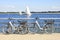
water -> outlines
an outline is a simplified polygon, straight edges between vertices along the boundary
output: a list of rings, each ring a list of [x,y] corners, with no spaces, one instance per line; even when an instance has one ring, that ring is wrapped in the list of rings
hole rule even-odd
[[[32,13],[32,16],[30,17],[34,18],[38,16],[38,17],[43,18],[60,18],[60,14],[55,14],[57,13],[54,14],[50,13],[52,14],[47,13],[49,14],[37,13]],[[27,16],[23,15],[19,15],[18,13],[15,14],[0,14],[0,18],[7,18],[5,17],[10,18],[11,17],[18,18],[22,17],[22,18]]]
[[[60,14],[55,14],[57,13],[54,14],[50,13],[52,14],[47,13],[49,14],[37,13],[32,13],[31,17],[29,18],[37,18],[35,17],[44,18],[60,18]],[[25,14],[21,15],[17,14],[19,13],[13,14],[8,14],[10,13],[6,14],[0,14],[0,18],[26,18],[27,16]],[[44,20],[38,20],[40,22],[41,28],[43,25]],[[54,24],[54,25],[56,28],[60,28],[60,24]],[[0,22],[9,22],[10,20],[0,20]],[[35,22],[36,20],[29,20],[29,22]],[[60,22],[60,20],[55,20],[55,22]],[[4,25],[6,24],[0,24],[0,27]],[[11,20],[12,21],[18,22],[17,21],[17,20]],[[60,30],[58,29],[56,29],[56,30],[60,32]],[[1,30],[1,29],[0,28],[0,30]]]

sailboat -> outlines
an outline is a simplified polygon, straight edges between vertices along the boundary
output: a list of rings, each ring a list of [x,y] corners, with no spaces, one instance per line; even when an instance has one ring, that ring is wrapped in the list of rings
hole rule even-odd
[[[28,18],[32,15],[30,12],[28,5],[26,8],[26,12],[24,13],[26,13]]]
[[[19,11],[19,14],[22,15],[22,13],[23,12]]]

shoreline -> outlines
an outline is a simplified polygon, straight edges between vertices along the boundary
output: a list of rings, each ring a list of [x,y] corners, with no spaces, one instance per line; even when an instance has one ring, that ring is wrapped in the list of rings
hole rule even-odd
[[[54,33],[50,34],[27,34],[23,35],[15,34],[3,35],[5,34],[0,34],[0,40],[60,40],[60,33]]]

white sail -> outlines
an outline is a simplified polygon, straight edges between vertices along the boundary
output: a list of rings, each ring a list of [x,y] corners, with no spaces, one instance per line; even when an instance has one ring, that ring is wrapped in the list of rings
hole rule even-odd
[[[26,12],[25,12],[29,18],[31,15],[28,5],[26,8]]]
[[[19,11],[19,14],[22,15],[22,13],[23,12]]]

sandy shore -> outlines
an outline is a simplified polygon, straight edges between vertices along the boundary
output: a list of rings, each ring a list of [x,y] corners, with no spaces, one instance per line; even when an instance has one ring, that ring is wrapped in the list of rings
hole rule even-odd
[[[6,35],[4,34],[0,34],[0,40],[60,40],[60,33],[55,33],[51,34],[25,34],[25,35],[13,34]]]

